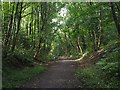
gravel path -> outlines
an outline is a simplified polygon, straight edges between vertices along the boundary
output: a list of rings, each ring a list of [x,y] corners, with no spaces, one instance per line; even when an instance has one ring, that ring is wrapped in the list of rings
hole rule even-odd
[[[78,81],[75,77],[75,71],[77,67],[78,63],[72,60],[60,60],[49,66],[48,71],[46,71],[46,72],[35,77],[26,83],[23,87],[26,88],[81,88],[83,87],[82,83]]]

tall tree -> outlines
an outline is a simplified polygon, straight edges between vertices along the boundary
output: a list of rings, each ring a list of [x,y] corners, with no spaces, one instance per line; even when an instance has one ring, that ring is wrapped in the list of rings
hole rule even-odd
[[[113,2],[110,2],[111,12],[112,13],[115,24],[119,35],[120,37],[120,24],[118,20],[118,18],[116,14],[115,5]]]

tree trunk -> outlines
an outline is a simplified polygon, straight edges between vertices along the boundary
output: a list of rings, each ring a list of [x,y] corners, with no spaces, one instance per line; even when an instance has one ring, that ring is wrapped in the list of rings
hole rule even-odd
[[[16,39],[17,39],[20,28],[21,17],[22,13],[22,6],[23,2],[21,2],[20,5],[20,10],[18,19],[17,26],[17,30],[14,37],[13,38],[13,44],[11,50],[13,52],[15,48],[16,44]]]
[[[9,28],[8,26],[8,31],[6,35],[3,48],[6,48],[8,44],[10,35],[11,35],[11,33],[13,22],[13,18],[14,14],[13,16],[14,12],[14,6],[13,4],[12,11],[10,18],[9,25],[8,24]]]
[[[101,41],[102,33],[102,25],[101,27],[102,23],[101,10],[99,12],[99,19],[98,17],[99,23],[99,24],[98,28],[99,26],[98,30],[99,32],[97,44],[97,50],[101,49],[100,48]]]
[[[116,26],[118,33],[119,37],[120,35],[120,27],[119,22],[117,18],[117,16],[115,12],[115,7],[113,2],[110,2],[111,12]]]
[[[96,46],[97,42],[97,35],[95,31],[93,30],[92,29],[92,34],[94,47],[94,51],[97,51],[97,44]]]
[[[37,57],[39,53],[41,46],[41,42],[39,38],[39,44],[37,50],[34,55],[34,60],[38,60]]]
[[[80,38],[78,36],[77,41],[77,46],[79,51],[81,55],[82,57],[83,55],[83,53],[82,48],[80,44]]]

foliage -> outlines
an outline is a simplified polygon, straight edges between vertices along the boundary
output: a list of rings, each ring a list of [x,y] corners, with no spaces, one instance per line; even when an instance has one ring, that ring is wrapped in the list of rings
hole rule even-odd
[[[78,79],[83,81],[83,83],[85,83],[88,87],[93,88],[105,88],[106,87],[104,82],[101,76],[100,71],[101,70],[99,70],[94,67],[89,67],[91,68],[78,69],[77,74],[76,72],[76,76]]]
[[[119,66],[118,68],[119,65],[118,60],[120,57],[119,52],[120,54],[120,49],[118,48],[114,50],[115,51],[111,53],[107,53],[106,58],[104,58],[96,64],[102,69],[103,73],[105,73],[108,79],[115,77],[118,77],[119,75],[119,68],[118,70]]]
[[[117,78],[113,76],[112,78],[108,79],[105,78],[109,76],[104,75],[106,74],[104,73],[103,72],[100,68],[99,70],[98,67],[88,67],[90,68],[79,69],[76,74],[76,77],[86,85],[90,88],[118,88],[119,87],[119,83],[120,83],[118,79],[119,78]]]
[[[36,75],[41,73],[45,71],[46,69],[46,68],[40,65],[38,65],[34,67],[27,67],[21,70],[21,69],[16,70],[14,69],[10,70],[12,69],[7,70],[10,72],[8,73],[4,72],[3,75],[3,83],[2,87],[5,88],[16,88],[20,87],[23,83],[25,83],[26,80],[29,80]]]
[[[102,47],[103,47],[107,46],[108,42],[113,42],[114,43],[118,37],[117,35],[115,23],[119,21],[115,21],[113,14],[116,12],[116,16],[119,20],[119,18],[117,15],[119,4],[113,3],[113,7],[117,9],[114,11],[110,9],[112,8],[107,4],[109,3],[98,3],[94,2],[90,3],[78,3],[80,2],[72,3],[62,3],[58,2],[54,3],[48,3],[44,2],[36,3],[27,3],[29,2],[21,3],[18,2],[14,3],[8,3],[2,2],[2,14],[3,42],[3,49],[4,57],[9,57],[9,54],[17,50],[27,50],[26,52],[32,51],[33,49],[34,53],[34,56],[33,54],[29,55],[32,56],[35,60],[42,61],[49,59],[54,59],[54,57],[63,55],[77,57],[84,55],[82,54],[88,52],[90,53],[98,50]]]
[[[17,50],[12,53],[8,54],[8,56],[6,59],[5,57],[3,63],[3,67],[4,67],[4,65],[8,64],[6,65],[10,64],[8,65],[13,65],[17,67],[30,66],[31,66],[33,62],[33,58],[32,54],[35,54],[32,52],[31,54],[31,51],[25,50],[21,50],[23,49],[19,50],[20,51]],[[4,70],[4,68],[2,69]]]
[[[2,56],[3,60],[3,72],[5,72],[8,67],[7,66],[11,67],[12,66],[25,68],[27,66],[32,66],[36,61],[40,63],[56,60],[60,56],[65,56],[69,57],[78,58],[82,57],[87,51],[88,55],[89,55],[101,49],[101,48],[106,49],[111,45],[116,44],[119,40],[120,32],[119,28],[120,28],[120,14],[119,10],[120,4],[118,3],[111,2],[107,3],[107,2],[102,3],[98,2],[83,2],[85,3],[77,2],[72,2],[74,3],[68,2],[64,3],[58,2],[41,2],[37,3],[27,2],[1,2],[2,4],[2,13],[0,13],[2,17],[2,44],[3,52]],[[110,74],[114,76],[117,71],[117,63],[118,65],[117,57],[118,53],[116,54],[109,53],[109,49],[108,52],[108,56],[105,56],[102,61],[98,63],[101,65],[98,65],[103,72],[109,77]],[[91,72],[87,73],[85,69],[82,71],[86,73],[92,78],[91,76]],[[96,69],[93,69],[95,74],[93,75],[96,75]],[[114,77],[110,80],[115,79]],[[96,83],[96,81],[94,82],[92,83]],[[89,70],[92,71],[92,69]]]
[[[109,53],[111,52],[107,52],[104,56],[100,61],[96,63],[96,66],[91,67],[87,67],[83,69],[79,69],[77,72],[77,77],[85,83],[91,87],[107,88],[118,88],[120,83],[118,80],[119,78],[119,70],[118,59],[120,58],[119,53],[120,53],[120,49],[118,48],[117,48],[113,51],[115,52]]]

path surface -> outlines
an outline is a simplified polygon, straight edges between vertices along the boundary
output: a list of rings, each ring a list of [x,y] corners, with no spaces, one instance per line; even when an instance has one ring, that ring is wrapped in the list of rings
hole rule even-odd
[[[81,87],[79,88],[83,87],[82,83],[79,82],[75,77],[75,71],[77,67],[77,65],[78,63],[72,60],[60,60],[49,66],[48,71],[47,71],[44,73],[37,76],[31,80],[26,83],[23,87],[28,88],[77,88]]]

